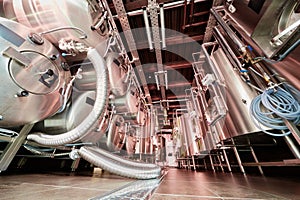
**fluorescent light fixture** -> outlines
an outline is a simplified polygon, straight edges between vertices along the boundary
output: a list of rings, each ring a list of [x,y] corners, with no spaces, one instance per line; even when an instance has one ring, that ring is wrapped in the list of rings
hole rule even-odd
[[[150,51],[153,51],[153,47],[151,34],[150,29],[149,23],[147,10],[145,6],[143,9],[143,14],[145,25],[147,35],[149,47]]]

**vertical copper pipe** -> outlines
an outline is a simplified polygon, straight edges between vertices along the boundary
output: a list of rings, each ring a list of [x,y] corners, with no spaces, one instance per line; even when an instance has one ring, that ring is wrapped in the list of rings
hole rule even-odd
[[[187,5],[187,0],[185,0],[184,3],[184,14],[183,18],[184,16],[183,23],[182,28],[181,26],[182,31],[184,31],[186,26],[186,19]]]

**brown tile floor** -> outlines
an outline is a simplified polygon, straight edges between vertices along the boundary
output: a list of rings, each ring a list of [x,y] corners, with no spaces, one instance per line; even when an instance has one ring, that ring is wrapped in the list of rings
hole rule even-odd
[[[151,200],[183,200],[224,199],[239,199],[243,200],[262,199],[300,199],[300,179],[286,179],[245,176],[238,174],[203,172],[197,172],[175,169],[169,169],[167,174],[153,194]],[[92,176],[74,176],[58,174],[26,174],[0,175],[0,199],[11,200],[29,199],[72,200],[90,199],[101,196],[119,188],[124,188],[124,186],[135,182],[135,180],[124,178],[106,173],[102,174],[98,173]],[[133,198],[123,198],[126,199],[135,199]]]
[[[174,169],[169,169],[167,175],[155,192],[151,200],[162,200],[166,199],[179,200],[186,200],[193,199],[191,200],[216,199],[239,199],[243,200],[247,199],[251,200],[256,199],[300,199],[300,180],[295,178],[291,179],[281,179],[279,178],[246,176],[239,174],[205,172],[198,172]]]

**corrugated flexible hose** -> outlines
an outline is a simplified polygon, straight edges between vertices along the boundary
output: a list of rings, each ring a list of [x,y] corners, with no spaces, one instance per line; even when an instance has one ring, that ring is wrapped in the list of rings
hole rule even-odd
[[[106,102],[107,92],[107,86],[108,84],[107,79],[107,75],[106,66],[103,59],[97,52],[95,49],[93,49],[88,51],[87,56],[89,60],[93,63],[95,70],[97,80],[96,83],[96,97],[93,109],[85,119],[75,128],[67,132],[57,135],[49,135],[42,133],[34,133],[27,136],[27,140],[32,140],[40,144],[44,145],[55,146],[62,145],[70,143],[77,141],[81,139],[91,131],[97,124],[96,123],[102,114],[104,110]]]
[[[151,179],[159,177],[161,174],[161,168],[154,164],[144,163],[132,161],[114,154],[108,152],[104,150],[94,146],[83,146],[78,151],[79,156],[98,167],[102,169],[121,176],[138,179]]]

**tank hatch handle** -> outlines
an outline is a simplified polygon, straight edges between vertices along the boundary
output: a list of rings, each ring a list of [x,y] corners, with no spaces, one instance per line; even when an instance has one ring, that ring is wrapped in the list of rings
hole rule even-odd
[[[4,50],[2,54],[13,59],[18,62],[25,67],[28,67],[30,65],[31,61],[30,59],[29,59],[18,51],[12,47],[9,47],[5,50]]]

